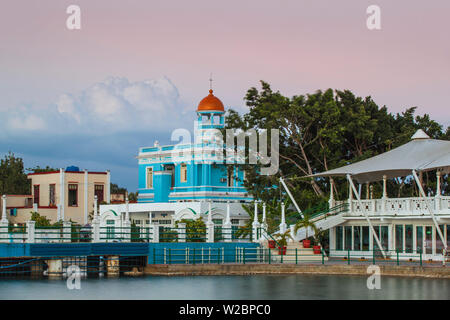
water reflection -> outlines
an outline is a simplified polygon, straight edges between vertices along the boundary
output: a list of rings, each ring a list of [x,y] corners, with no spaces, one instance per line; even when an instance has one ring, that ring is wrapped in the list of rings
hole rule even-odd
[[[367,277],[355,276],[320,275],[256,275],[254,276],[212,276],[178,277],[149,276],[140,278],[90,279],[83,279],[81,283],[81,290],[71,290],[67,289],[65,280],[21,280],[13,279],[0,281],[0,299],[159,299],[164,300],[177,299],[266,299],[270,300],[285,299],[450,299],[450,279],[403,278],[382,276],[380,290],[369,290],[366,285]]]

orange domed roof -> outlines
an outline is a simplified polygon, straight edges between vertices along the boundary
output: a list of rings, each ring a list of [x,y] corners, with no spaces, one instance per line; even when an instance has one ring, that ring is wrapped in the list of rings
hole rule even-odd
[[[224,111],[224,106],[220,99],[213,95],[213,90],[209,90],[209,95],[202,99],[199,104],[197,110],[198,111]]]

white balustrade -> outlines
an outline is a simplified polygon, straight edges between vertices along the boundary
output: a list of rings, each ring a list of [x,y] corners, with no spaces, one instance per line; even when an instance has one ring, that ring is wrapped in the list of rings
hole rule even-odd
[[[430,197],[427,199],[417,197],[411,198],[391,198],[381,199],[361,200],[361,204],[355,200],[350,200],[349,211],[342,216],[362,216],[364,212],[371,216],[398,216],[427,215],[428,213],[427,205],[428,201],[436,212],[438,214],[450,215],[450,196],[443,196],[439,197]],[[340,203],[338,200],[336,204]]]

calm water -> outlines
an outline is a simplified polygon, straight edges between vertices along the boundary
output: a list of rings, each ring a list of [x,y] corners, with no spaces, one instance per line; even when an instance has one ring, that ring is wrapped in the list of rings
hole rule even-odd
[[[0,280],[0,299],[150,299],[159,299],[163,300],[178,299],[288,299],[450,299],[450,279],[425,279],[419,278],[381,277],[381,290],[368,290],[366,286],[366,277],[356,276],[314,275],[257,275],[253,276],[211,276],[177,277],[151,276],[135,278],[123,277],[119,278],[81,279],[81,290],[71,290],[67,289],[65,280]]]

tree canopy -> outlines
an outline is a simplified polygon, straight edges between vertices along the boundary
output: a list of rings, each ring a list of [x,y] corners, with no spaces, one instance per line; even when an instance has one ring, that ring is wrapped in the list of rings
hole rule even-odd
[[[30,194],[30,183],[25,172],[22,158],[15,156],[15,153],[10,152],[3,157],[5,158],[0,160],[0,194]]]
[[[227,111],[226,128],[280,130],[280,165],[278,174],[273,176],[258,175],[258,166],[244,166],[246,173],[245,185],[250,194],[265,201],[280,197],[279,180],[280,175],[287,178],[287,183],[302,209],[308,208],[326,200],[329,193],[329,179],[321,179],[303,178],[305,176],[335,168],[374,156],[408,142],[417,129],[421,128],[432,138],[450,140],[450,127],[445,130],[439,123],[431,119],[429,115],[415,115],[416,107],[407,108],[404,112],[395,114],[389,113],[386,106],[379,107],[370,96],[363,98],[357,96],[349,90],[321,90],[305,95],[297,95],[290,98],[283,95],[278,91],[273,91],[267,82],[261,81],[261,89],[250,88],[244,98],[249,111],[242,115],[233,110]],[[390,193],[409,195],[415,193],[415,185],[407,179],[401,178],[390,182]],[[338,198],[346,197],[347,189],[345,179],[337,179],[336,193]],[[434,187],[434,177],[426,175],[425,183],[430,192]],[[380,184],[374,184],[373,194],[378,195],[382,192]],[[444,189],[449,187],[445,184]]]

